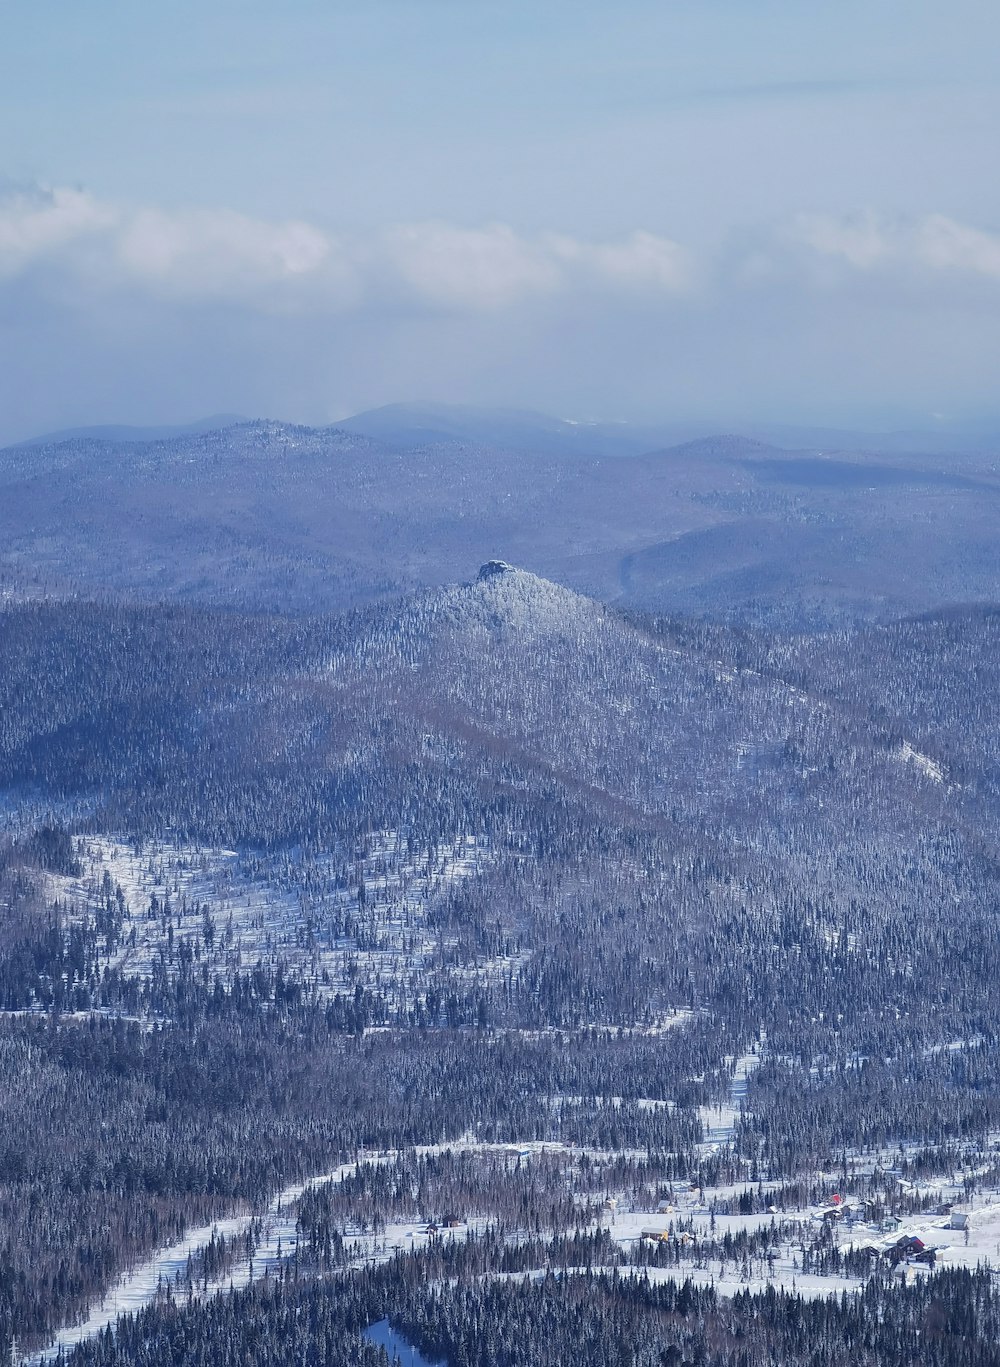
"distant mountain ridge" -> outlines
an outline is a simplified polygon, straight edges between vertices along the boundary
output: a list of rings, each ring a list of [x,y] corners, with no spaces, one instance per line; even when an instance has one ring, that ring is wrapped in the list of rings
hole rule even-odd
[[[592,417],[557,417],[531,409],[424,401],[393,403],[347,415],[325,427],[343,429],[402,449],[451,441],[498,446],[510,451],[565,455],[626,457],[709,438],[726,429],[747,439],[782,448],[849,453],[908,455],[997,453],[1000,449],[1000,419],[963,423],[941,421],[923,428],[856,429],[744,419],[728,421],[683,419],[652,421],[611,420]],[[187,423],[150,425],[96,424],[75,426],[25,438],[11,444],[23,446],[50,445],[69,440],[89,439],[118,444],[169,440],[255,421],[245,416],[225,412]],[[282,426],[301,427],[302,423],[282,422]]]
[[[990,458],[853,454],[784,449],[744,436],[710,436],[615,459],[561,447],[555,452],[444,434],[406,447],[343,426],[319,428],[260,420],[148,441],[75,438],[0,450],[0,574],[24,592],[115,594],[294,612],[337,611],[403,592],[455,582],[473,565],[498,555],[589,596],[643,610],[813,629],[890,618],[954,603],[1000,599],[1000,566],[994,549],[1000,478]]]
[[[115,443],[147,442],[169,440],[178,437],[214,431],[250,421],[244,417],[234,414],[216,414],[209,417],[184,424],[168,424],[156,426],[135,426],[111,424],[73,427],[43,434],[14,443],[21,446],[46,446],[74,440],[90,440]]]
[[[745,438],[778,447],[859,453],[874,452],[897,455],[920,455],[943,451],[968,454],[1000,451],[1000,422],[965,425],[944,423],[924,429],[854,430],[815,425],[771,423],[752,420],[733,422],[682,420],[651,422],[610,421],[593,418],[556,418],[536,411],[423,402],[396,403],[354,414],[339,421],[338,426],[404,447],[447,439],[480,442],[512,450],[611,457],[629,456],[712,437],[722,427],[741,433]]]

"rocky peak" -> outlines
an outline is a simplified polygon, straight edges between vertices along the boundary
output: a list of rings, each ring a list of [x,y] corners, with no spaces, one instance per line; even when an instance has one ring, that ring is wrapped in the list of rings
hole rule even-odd
[[[478,581],[483,582],[514,571],[514,567],[502,560],[490,560],[483,564],[478,573]]]

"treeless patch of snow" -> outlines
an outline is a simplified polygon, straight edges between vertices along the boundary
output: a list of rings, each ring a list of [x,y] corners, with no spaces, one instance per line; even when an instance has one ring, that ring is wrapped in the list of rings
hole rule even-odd
[[[903,741],[896,753],[898,758],[903,762],[913,765],[927,778],[936,783],[944,783],[946,775],[944,768],[938,763],[925,754],[917,750],[907,741]]]

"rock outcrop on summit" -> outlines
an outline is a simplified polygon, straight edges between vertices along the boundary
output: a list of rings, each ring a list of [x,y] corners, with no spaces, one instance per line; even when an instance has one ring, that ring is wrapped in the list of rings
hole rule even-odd
[[[479,581],[487,580],[504,574],[512,570],[513,566],[502,560],[491,560],[484,563],[481,567],[477,577]]]

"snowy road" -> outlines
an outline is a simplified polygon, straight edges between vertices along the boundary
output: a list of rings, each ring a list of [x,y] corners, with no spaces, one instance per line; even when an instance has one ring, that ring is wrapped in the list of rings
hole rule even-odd
[[[150,1259],[126,1273],[80,1324],[61,1328],[48,1348],[22,1360],[26,1363],[43,1365],[114,1324],[121,1314],[134,1313],[153,1303],[160,1291],[175,1284],[187,1271],[188,1261],[209,1245],[213,1237],[231,1240],[245,1234],[255,1220],[263,1221],[264,1231],[252,1260],[240,1260],[224,1275],[194,1289],[193,1298],[202,1300],[232,1288],[240,1289],[275,1267],[296,1248],[296,1203],[308,1188],[342,1181],[362,1164],[388,1162],[398,1157],[397,1151],[363,1152],[357,1160],[283,1189],[264,1211],[247,1212],[190,1231],[183,1240],[157,1251]],[[358,1238],[358,1263],[387,1260],[400,1248],[419,1246],[421,1237],[415,1230],[413,1220],[390,1226],[377,1238]],[[452,1151],[535,1153],[553,1146],[534,1141],[524,1145],[482,1144],[467,1139],[434,1146],[420,1146],[415,1150],[420,1156]],[[475,1222],[455,1237],[465,1237],[469,1228],[482,1227]]]
[[[296,1215],[294,1205],[309,1186],[338,1181],[355,1170],[357,1164],[351,1163],[307,1182],[287,1186],[271,1203],[265,1212],[248,1213],[224,1219],[191,1231],[184,1239],[159,1251],[146,1262],[121,1277],[116,1285],[81,1324],[62,1328],[49,1347],[25,1360],[34,1363],[45,1363],[114,1324],[120,1314],[133,1313],[152,1303],[160,1290],[175,1283],[187,1270],[188,1262],[211,1242],[213,1235],[231,1240],[247,1232],[255,1219],[263,1219],[264,1233],[253,1259],[240,1261],[222,1277],[197,1291],[197,1299],[213,1295],[232,1286],[239,1289],[260,1276],[294,1248],[296,1240]]]

